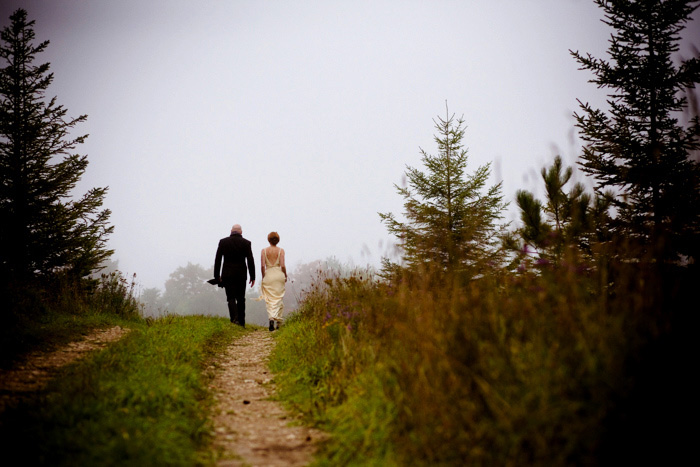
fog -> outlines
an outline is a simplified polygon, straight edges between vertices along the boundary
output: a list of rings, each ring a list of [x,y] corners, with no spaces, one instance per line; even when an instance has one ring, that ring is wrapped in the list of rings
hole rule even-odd
[[[252,242],[256,260],[270,230],[279,232],[290,271],[298,264],[331,257],[358,265],[378,265],[382,256],[393,253],[392,242],[376,212],[402,212],[402,202],[393,185],[400,184],[406,165],[421,166],[419,147],[435,154],[433,118],[448,111],[464,117],[470,158],[467,172],[492,161],[492,184],[502,180],[505,199],[512,202],[516,189],[537,190],[539,169],[559,153],[571,164],[580,149],[572,115],[579,100],[603,107],[606,92],[587,82],[592,76],[578,69],[569,48],[604,58],[611,30],[600,21],[602,13],[590,0],[430,1],[199,1],[169,0],[39,1],[2,0],[0,13],[3,28],[16,7],[26,8],[39,39],[52,42],[35,63],[50,62],[55,80],[48,93],[68,109],[69,116],[89,115],[74,133],[91,135],[79,149],[91,162],[75,193],[81,194],[93,186],[110,186],[105,202],[116,230],[108,241],[124,274],[136,274],[141,287],[162,287],[170,272],[190,262],[212,270],[217,242],[238,222]],[[687,36],[699,37],[697,18]],[[512,206],[504,220],[517,220]]]

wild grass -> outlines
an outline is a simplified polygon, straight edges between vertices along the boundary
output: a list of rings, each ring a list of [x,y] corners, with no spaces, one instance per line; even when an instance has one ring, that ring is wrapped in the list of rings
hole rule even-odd
[[[573,256],[558,264],[539,264],[517,272],[497,271],[466,283],[450,277],[420,277],[394,284],[358,277],[327,280],[308,295],[298,314],[280,331],[272,362],[281,397],[307,417],[307,421],[329,430],[333,436],[323,449],[318,465],[589,465],[657,455],[668,461],[678,452],[666,452],[679,430],[667,413],[653,409],[655,403],[682,410],[687,401],[675,388],[688,372],[689,359],[679,347],[664,346],[662,342],[677,341],[667,313],[650,313],[646,291],[650,284],[634,264],[613,271],[595,266]],[[657,363],[673,361],[678,372]]]
[[[208,450],[210,428],[207,416],[210,402],[205,365],[218,349],[245,331],[230,324],[227,319],[198,316],[178,317],[170,316],[133,325],[129,335],[106,349],[68,368],[41,393],[4,413],[0,419],[0,437],[5,458],[22,459],[22,463],[28,465],[197,465],[212,463],[212,456]]]
[[[118,325],[126,326],[141,321],[141,306],[135,295],[135,279],[129,280],[118,271],[103,276],[99,279],[81,282],[65,281],[56,278],[48,285],[37,282],[36,284],[4,285],[0,288],[0,301],[3,307],[0,317],[0,368],[8,368],[29,351],[39,349],[46,351],[54,349],[78,338],[92,329]]]

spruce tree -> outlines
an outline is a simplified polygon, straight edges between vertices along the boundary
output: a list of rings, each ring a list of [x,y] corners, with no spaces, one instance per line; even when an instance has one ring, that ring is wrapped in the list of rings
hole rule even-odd
[[[496,224],[505,206],[502,199],[500,182],[482,194],[490,173],[490,164],[479,167],[471,176],[465,174],[468,157],[462,142],[465,130],[463,119],[456,119],[448,111],[446,117],[434,120],[436,131],[435,139],[439,153],[434,156],[420,148],[425,171],[408,166],[406,171],[407,187],[394,186],[404,200],[404,216],[407,222],[401,222],[391,213],[379,213],[389,232],[398,238],[403,249],[403,259],[409,270],[435,269],[459,273],[468,277],[478,274],[486,265],[495,260],[498,230]],[[385,271],[396,267],[385,261]]]
[[[46,91],[54,79],[48,64],[34,65],[35,58],[48,47],[49,42],[45,41],[35,45],[34,21],[27,21],[27,11],[18,8],[10,18],[11,24],[1,30],[0,39],[0,90],[0,235],[0,272],[3,282],[10,280],[25,280],[60,272],[79,278],[87,275],[112,253],[104,244],[113,227],[108,225],[109,210],[101,208],[107,188],[94,188],[78,199],[74,199],[71,193],[88,166],[87,156],[72,153],[88,136],[71,137],[70,132],[77,124],[87,120],[85,115],[74,118],[67,117],[67,110],[56,102],[56,97],[47,100]]]
[[[586,143],[581,163],[584,170],[596,178],[598,188],[607,187],[615,190],[617,211],[611,244],[617,256],[601,274],[605,297],[618,298],[609,312],[625,318],[625,362],[617,376],[628,389],[606,417],[604,429],[607,435],[598,458],[601,464],[678,464],[692,454],[689,448],[692,444],[682,422],[682,414],[692,405],[695,395],[683,389],[691,386],[687,370],[694,365],[695,333],[700,235],[700,168],[690,155],[699,148],[700,122],[696,114],[683,125],[678,121],[688,106],[686,98],[700,80],[700,62],[697,57],[683,61],[677,55],[681,33],[699,2],[684,0],[596,0],[606,15],[604,22],[613,28],[609,49],[610,61],[571,52],[583,69],[593,72],[592,82],[608,91],[608,109],[600,110],[583,103],[576,122]]]
[[[581,114],[574,114],[585,145],[581,163],[583,170],[597,179],[597,189],[610,188],[616,191],[617,232],[636,246],[630,254],[639,259],[645,257],[661,262],[676,262],[681,254],[700,260],[698,246],[700,242],[700,170],[698,164],[688,156],[699,147],[700,123],[696,114],[685,127],[677,119],[687,108],[686,92],[700,82],[700,60],[694,58],[675,64],[674,59],[681,33],[698,5],[697,1],[677,0],[612,1],[595,0],[605,13],[604,22],[614,28],[609,49],[610,61],[571,52],[583,69],[593,71],[594,77],[591,82],[609,91],[607,112],[581,103]]]

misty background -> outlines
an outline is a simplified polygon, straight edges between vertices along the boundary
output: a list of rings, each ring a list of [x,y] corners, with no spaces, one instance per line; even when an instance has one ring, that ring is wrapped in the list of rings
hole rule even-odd
[[[581,146],[571,114],[578,109],[577,99],[605,109],[605,92],[587,81],[593,77],[578,68],[568,49],[605,57],[611,30],[601,22],[601,11],[591,0],[415,1],[228,1],[140,0],[100,1],[58,0],[48,1],[2,0],[0,18],[4,27],[15,8],[24,7],[35,24],[37,39],[52,42],[35,63],[50,62],[54,80],[47,97],[56,96],[70,116],[89,115],[74,133],[91,135],[77,151],[88,156],[90,164],[75,192],[81,194],[94,186],[110,186],[105,202],[116,230],[108,242],[122,273],[136,275],[139,289],[164,288],[171,272],[197,264],[211,277],[217,241],[228,234],[233,223],[241,223],[244,237],[251,239],[259,275],[259,255],[271,230],[279,232],[290,272],[301,265],[333,257],[343,264],[379,266],[381,256],[394,254],[392,241],[376,212],[402,213],[402,201],[393,184],[401,184],[406,165],[421,167],[419,147],[435,154],[433,118],[449,111],[465,118],[470,159],[466,172],[492,161],[492,184],[502,180],[505,200],[512,203],[516,190],[526,188],[538,195],[539,170],[558,154],[572,164]],[[696,11],[681,54],[691,56],[690,41],[697,43],[700,14]],[[513,205],[504,221],[517,221]]]

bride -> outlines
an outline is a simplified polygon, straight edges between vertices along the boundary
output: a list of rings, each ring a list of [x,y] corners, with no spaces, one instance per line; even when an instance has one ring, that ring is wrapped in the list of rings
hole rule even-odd
[[[261,273],[262,277],[261,290],[261,298],[265,301],[269,320],[269,330],[279,329],[279,326],[282,320],[283,302],[283,298],[285,293],[285,283],[287,280],[287,275],[285,263],[285,251],[277,246],[280,239],[278,232],[271,232],[268,236],[269,247],[265,248],[261,251]]]

